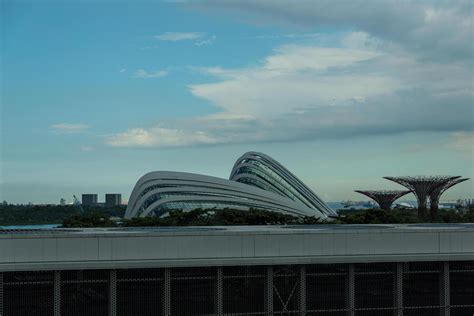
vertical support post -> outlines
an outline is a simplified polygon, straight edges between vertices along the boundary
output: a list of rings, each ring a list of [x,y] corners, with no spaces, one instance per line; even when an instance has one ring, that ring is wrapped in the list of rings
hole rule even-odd
[[[395,296],[394,300],[395,304],[395,313],[393,313],[397,316],[403,316],[403,263],[399,262],[396,264],[395,285]]]
[[[0,272],[0,316],[3,316],[3,306],[4,302],[3,297],[3,283],[4,285],[3,278],[3,273]]]
[[[53,312],[54,316],[60,316],[61,314],[61,271],[57,270],[54,271],[53,292],[53,300],[54,304],[53,305],[54,310]]]
[[[299,303],[300,311],[300,315],[305,316],[306,314],[306,266],[304,265],[300,265],[300,278],[299,297],[300,299]]]
[[[109,316],[116,316],[117,310],[117,300],[116,296],[117,288],[117,274],[115,269],[111,269],[110,271],[109,280]]]
[[[163,304],[163,316],[170,316],[171,314],[171,272],[170,268],[165,268],[164,271],[164,283]]]
[[[440,279],[440,299],[441,313],[439,313],[443,316],[450,316],[450,273],[449,262],[445,261],[447,262],[443,262],[443,266],[441,272]]]
[[[348,277],[348,284],[347,303],[346,302],[347,309],[347,315],[350,316],[355,316],[355,275],[354,264],[349,264]]]
[[[221,267],[217,267],[216,284],[216,313],[218,316],[222,316],[224,312],[223,305],[223,284],[224,280],[223,267],[219,266]]]
[[[265,299],[266,297],[265,307],[265,311],[267,316],[269,315],[273,315],[273,267],[269,265],[270,266],[266,266],[266,292]]]

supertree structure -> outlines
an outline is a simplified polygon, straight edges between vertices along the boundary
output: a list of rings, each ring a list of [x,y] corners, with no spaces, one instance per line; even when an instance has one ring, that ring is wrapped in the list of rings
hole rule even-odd
[[[442,185],[437,187],[433,190],[431,192],[429,195],[430,205],[431,217],[433,218],[437,218],[438,214],[438,210],[439,202],[441,195],[447,190],[455,185],[465,181],[469,180],[469,178],[462,178],[458,177],[458,178],[453,179],[446,182]]]
[[[377,202],[382,209],[386,210],[390,210],[391,206],[395,200],[411,192],[410,190],[356,190],[354,191],[367,196],[371,198]]]
[[[460,176],[410,176],[394,177],[388,176],[383,178],[393,181],[402,185],[406,187],[415,194],[418,204],[418,211],[419,215],[424,216],[426,212],[427,206],[427,199],[432,192],[443,186],[447,183],[453,180],[460,178]]]

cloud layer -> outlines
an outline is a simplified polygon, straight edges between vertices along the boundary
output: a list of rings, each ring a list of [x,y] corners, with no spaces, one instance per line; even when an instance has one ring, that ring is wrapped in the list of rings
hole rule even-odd
[[[334,25],[358,29],[335,37],[331,47],[313,42],[278,46],[256,66],[233,69],[218,67],[193,67],[192,70],[210,77],[213,82],[192,84],[187,87],[195,97],[206,100],[219,110],[213,115],[184,120],[159,122],[156,127],[148,128],[135,127],[107,139],[108,145],[122,147],[161,147],[275,141],[285,141],[422,131],[440,131],[454,133],[454,146],[465,146],[463,135],[469,135],[474,125],[472,55],[472,8],[462,3],[451,6],[390,2],[382,4],[370,1],[347,3],[332,2],[302,3],[290,7],[283,1],[232,1],[204,4],[205,8],[216,9],[237,10],[268,18],[269,23],[282,21],[307,25]]]
[[[174,42],[176,41],[191,40],[195,40],[203,38],[205,35],[204,33],[196,32],[165,32],[165,33],[158,35],[155,36],[155,38],[164,41],[170,41]]]
[[[51,129],[56,133],[75,133],[82,132],[90,128],[88,125],[80,123],[58,123],[50,126]]]
[[[206,33],[196,32],[166,32],[159,35],[154,36],[154,38],[163,41],[177,42],[180,41],[193,41],[195,46],[201,47],[202,46],[207,46],[213,44],[217,37],[214,35],[207,35]]]
[[[139,69],[135,71],[133,75],[133,78],[146,79],[155,78],[159,78],[164,77],[168,75],[168,72],[164,70],[154,71],[148,71],[144,69]]]
[[[237,12],[247,14],[254,23],[286,23],[312,27],[317,26],[333,26],[354,28],[380,38],[400,45],[409,50],[421,52],[427,56],[443,59],[471,59],[474,53],[474,46],[469,44],[473,42],[473,9],[472,2],[468,0],[446,2],[436,1],[406,1],[402,2],[393,0],[382,1],[366,0],[340,1],[325,0],[315,1],[294,1],[290,7],[287,0],[231,0],[229,1],[208,1],[200,2],[199,6],[204,10],[212,11],[218,10],[233,14]]]

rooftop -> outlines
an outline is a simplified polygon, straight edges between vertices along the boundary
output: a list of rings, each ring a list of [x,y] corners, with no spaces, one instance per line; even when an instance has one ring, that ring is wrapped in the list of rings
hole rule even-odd
[[[384,262],[474,260],[474,224],[414,224],[402,225],[382,224],[380,225],[309,225],[287,226],[247,226],[112,228],[55,229],[45,230],[0,230],[0,271],[90,269],[203,266],[230,265],[297,264],[377,262]]]
[[[57,237],[81,237],[104,236],[170,235],[207,235],[212,234],[223,235],[236,233],[255,234],[269,234],[267,233],[286,234],[331,233],[357,233],[382,231],[387,232],[406,232],[461,231],[470,231],[474,232],[474,223],[445,223],[441,224],[431,223],[419,223],[415,224],[333,224],[301,225],[279,225],[229,226],[176,226],[144,227],[110,228],[65,228],[43,229],[0,229],[0,238]]]

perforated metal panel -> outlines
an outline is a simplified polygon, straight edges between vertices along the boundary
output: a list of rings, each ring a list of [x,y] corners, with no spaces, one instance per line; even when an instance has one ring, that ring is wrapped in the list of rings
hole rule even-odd
[[[300,285],[300,271],[298,266],[292,265],[286,266],[275,266],[273,269],[273,308],[274,312],[278,312],[292,314],[299,312],[300,304],[300,293],[299,289]]]
[[[217,267],[216,270],[217,275],[216,276],[216,291],[215,289],[216,308],[215,306],[216,314],[219,316],[223,315],[223,280],[224,282],[223,273],[223,268],[221,267]]]
[[[300,284],[299,289],[300,315],[306,315],[306,266],[301,264],[300,269],[300,275],[299,280]]]
[[[3,273],[0,273],[0,316],[3,316]]]
[[[174,315],[180,316],[203,315],[241,316],[262,315],[354,315],[358,316],[379,315],[434,315],[471,316],[474,312],[474,261],[458,262],[434,262],[296,265],[218,267],[109,270],[86,270],[39,272],[10,272],[0,273],[0,304],[0,316],[23,315]]]
[[[347,293],[347,305],[348,315],[353,316],[355,315],[355,273],[354,264],[349,264],[348,276]]]
[[[267,266],[266,269],[266,277],[265,298],[265,309],[266,315],[273,315],[274,307],[273,309],[274,297],[274,281],[273,274],[274,276],[273,267],[271,266]]]
[[[109,306],[108,302],[109,298],[109,270],[75,270],[71,271],[61,271],[61,314],[70,316],[89,315],[107,315]]]
[[[396,266],[392,263],[379,263],[375,264],[355,264],[355,285],[354,289],[355,295],[355,309],[360,311],[385,312],[389,311],[393,314],[396,304],[394,300],[395,296],[395,283]]]
[[[109,316],[116,316],[117,312],[116,306],[117,304],[117,295],[116,297],[117,291],[117,279],[116,270],[110,270],[109,281]]]
[[[449,267],[450,271],[449,282],[450,304],[450,311],[452,316],[463,315],[474,315],[474,261],[462,261],[460,262],[450,262]]]
[[[266,288],[266,266],[238,266],[236,267],[223,267],[224,280],[223,281],[223,302],[224,314],[240,314],[245,315],[260,314],[264,314],[266,304],[270,304],[266,300],[265,290]]]
[[[306,306],[308,315],[319,315],[326,312],[329,315],[337,315],[340,313],[345,316],[348,307],[347,302],[348,265],[336,264],[329,265],[306,265]]]
[[[175,268],[171,270],[171,315],[204,315],[215,314],[215,310],[216,302],[215,298],[216,286],[216,273],[215,268]]]
[[[53,288],[54,294],[54,316],[60,316],[61,314],[61,271],[54,271],[54,290]]]
[[[168,269],[164,269],[164,281],[163,306],[163,316],[167,316],[171,315],[171,269],[167,268]]]
[[[4,303],[3,312],[5,316],[19,316],[23,315],[27,316],[34,315],[42,316],[43,315],[47,316],[54,315],[54,300],[53,295],[54,272],[13,272],[11,273],[4,273]]]
[[[117,285],[116,294],[117,299],[116,306],[116,314],[121,316],[132,315],[140,310],[140,315],[148,316],[155,315],[159,312],[163,311],[163,305],[165,294],[163,277],[164,269],[131,269],[127,270],[116,270]]]

